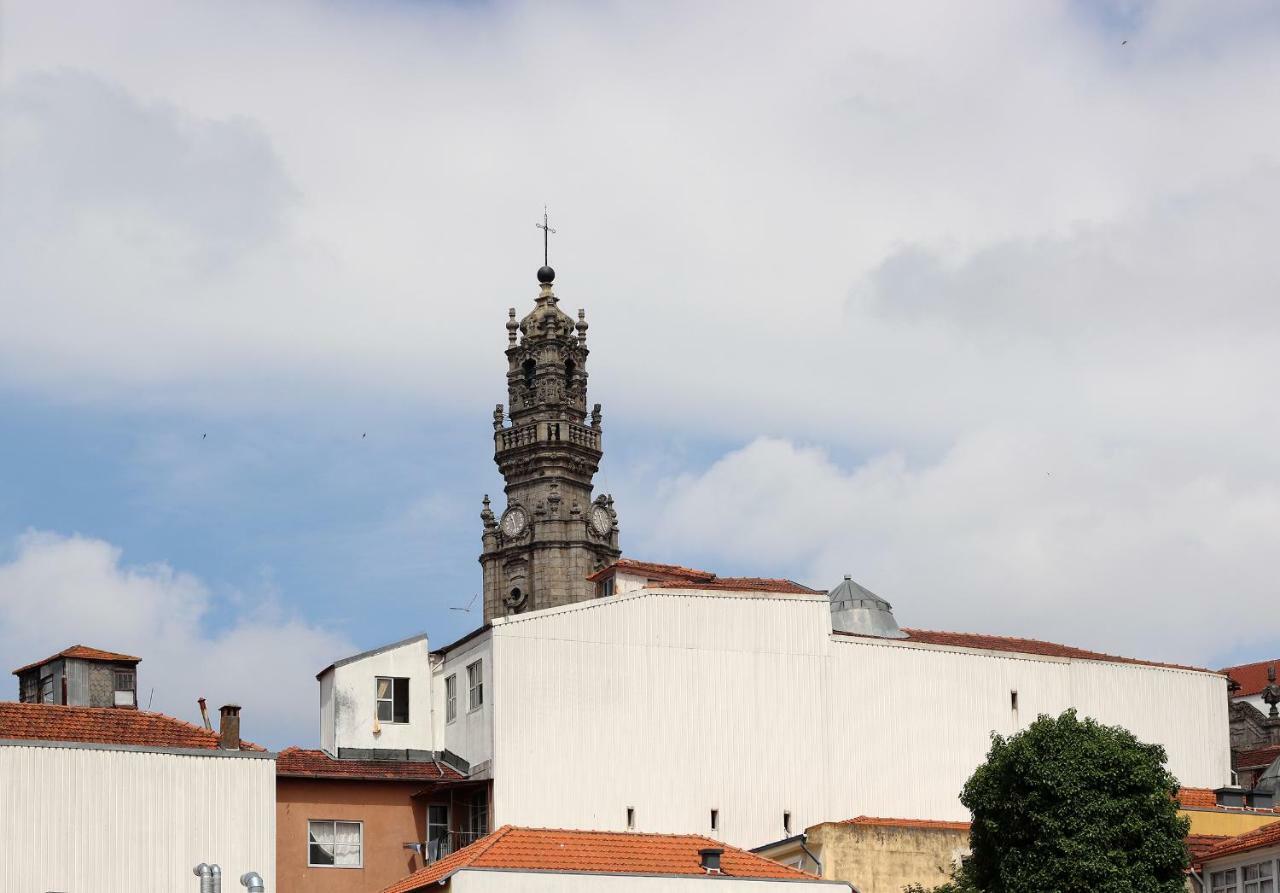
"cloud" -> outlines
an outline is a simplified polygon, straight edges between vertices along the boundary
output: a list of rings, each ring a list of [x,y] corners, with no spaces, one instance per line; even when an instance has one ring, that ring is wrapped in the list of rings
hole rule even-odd
[[[215,597],[199,579],[162,564],[132,566],[122,563],[122,551],[104,540],[33,530],[16,539],[11,560],[0,565],[0,650],[16,667],[78,643],[140,656],[139,693],[140,705],[198,723],[197,697],[207,696],[212,711],[225,702],[243,705],[243,735],[270,748],[316,742],[318,693],[312,674],[339,656],[357,651],[342,635],[322,629],[281,611],[271,593],[241,594],[231,600],[232,620],[216,629],[209,624]]]
[[[934,462],[914,463],[895,452],[849,465],[835,462],[824,449],[763,437],[720,458],[704,470],[667,479],[660,490],[662,506],[644,548],[659,554],[709,556],[726,572],[789,570],[811,585],[830,589],[845,572],[891,601],[902,625],[1049,638],[1135,656],[1211,664],[1232,647],[1276,644],[1273,629],[1246,620],[1267,615],[1274,601],[1273,560],[1280,547],[1280,486],[1221,468],[1189,476],[1138,451],[1098,443],[1087,437],[1050,438],[1033,431],[1009,429],[974,432]]]

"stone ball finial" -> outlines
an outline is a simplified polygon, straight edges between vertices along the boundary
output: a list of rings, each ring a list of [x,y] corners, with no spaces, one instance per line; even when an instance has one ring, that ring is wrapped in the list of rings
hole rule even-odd
[[[555,271],[549,265],[543,265],[537,272],[537,278],[540,283],[545,284],[549,284],[553,282],[555,277]]]
[[[516,313],[515,308],[509,308],[509,316],[506,324],[506,328],[508,332],[509,342],[515,343],[519,324],[516,319]]]
[[[585,341],[586,336],[589,325],[585,319],[585,310],[580,308],[578,311],[578,318],[575,327],[580,341]]]

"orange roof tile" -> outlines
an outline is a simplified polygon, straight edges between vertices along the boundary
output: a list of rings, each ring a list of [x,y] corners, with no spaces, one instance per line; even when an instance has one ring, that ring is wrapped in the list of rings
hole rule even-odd
[[[1224,841],[1230,839],[1230,835],[1192,834],[1188,834],[1185,842],[1193,862],[1200,862],[1205,854]]]
[[[1234,754],[1234,768],[1238,769],[1255,768],[1264,768],[1270,766],[1276,759],[1280,759],[1280,745],[1272,745],[1255,749],[1240,751]]]
[[[382,893],[406,893],[425,889],[466,868],[603,873],[607,874],[707,876],[700,866],[699,850],[709,847],[723,848],[722,877],[816,881],[817,877],[700,835],[672,835],[505,827],[386,888]]]
[[[1280,846],[1280,820],[1243,834],[1225,840],[1202,855],[1198,861],[1202,864],[1226,856],[1274,845]]]
[[[1273,664],[1277,664],[1277,670],[1280,671],[1280,659],[1277,659],[1224,668],[1221,672],[1227,675],[1241,687],[1233,693],[1233,697],[1247,697],[1261,693],[1268,683],[1267,676],[1268,668]]]
[[[19,674],[61,658],[70,658],[93,661],[138,664],[142,658],[125,654],[106,651],[82,645],[73,645],[43,660],[28,664],[12,671],[13,675]]]
[[[334,759],[322,750],[306,750],[290,746],[277,755],[276,772],[278,777],[323,778],[342,780],[394,780],[415,781],[466,780],[464,776],[451,766],[437,761],[403,761]]]
[[[982,634],[948,632],[905,628],[901,631],[907,634],[905,639],[887,640],[878,641],[907,641],[938,645],[1076,659],[1120,663],[1211,673],[1216,672],[1197,667],[1157,662],[1119,656],[1033,639]],[[853,633],[837,632],[838,635],[862,638],[874,638]]]
[[[1217,796],[1214,790],[1210,789],[1190,788],[1181,788],[1178,793],[1177,798],[1180,808],[1187,809],[1219,810],[1237,813],[1244,812],[1258,814],[1264,814],[1274,812],[1280,814],[1280,806],[1274,809],[1234,807],[1220,807],[1217,802]]]
[[[788,579],[762,578],[718,577],[710,581],[665,581],[648,583],[645,588],[650,589],[673,589],[686,588],[717,591],[746,591],[803,594],[821,594],[817,591]]]
[[[0,739],[112,744],[173,748],[218,749],[219,733],[160,713],[108,707],[79,707],[45,704],[0,702]],[[262,747],[242,740],[241,750],[262,751]]]
[[[714,573],[676,565],[665,564],[622,558],[587,577],[589,581],[595,582],[619,571],[638,575],[643,574],[655,580],[687,581],[698,580],[709,581],[717,577]]]
[[[864,816],[841,821],[837,824],[885,827],[896,827],[916,829],[931,829],[969,832],[971,826],[969,822],[905,819]]]

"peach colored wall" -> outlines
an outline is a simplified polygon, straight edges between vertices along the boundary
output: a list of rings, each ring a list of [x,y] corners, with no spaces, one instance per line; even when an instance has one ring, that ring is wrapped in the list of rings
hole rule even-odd
[[[410,798],[430,785],[424,782],[399,782],[303,779],[278,777],[276,789],[277,812],[276,889],[279,893],[375,893],[423,866],[422,856],[403,848],[404,843],[425,840],[425,804]],[[308,867],[308,820],[347,820],[363,822],[363,868]],[[447,795],[442,795],[439,802],[447,802]]]

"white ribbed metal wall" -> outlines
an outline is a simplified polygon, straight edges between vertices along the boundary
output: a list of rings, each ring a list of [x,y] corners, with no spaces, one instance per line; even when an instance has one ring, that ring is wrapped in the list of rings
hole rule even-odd
[[[748,879],[723,876],[712,878],[704,876],[647,876],[549,872],[481,870],[469,869],[453,875],[446,889],[448,893],[707,893],[710,889],[717,893],[806,893],[848,893],[850,886],[844,881],[799,881],[788,879]]]
[[[223,891],[239,890],[239,874],[256,869],[274,891],[275,847],[275,759],[5,743],[0,745],[0,837],[5,851],[0,858],[0,891],[7,893],[182,893],[199,889],[191,868],[201,862],[218,863],[224,871]]]
[[[576,828],[624,829],[627,807],[634,808],[637,831],[702,832],[737,845],[753,846],[785,836],[782,813],[790,812],[792,834],[817,822],[865,814],[904,818],[967,819],[958,791],[989,748],[990,732],[1015,730],[1009,692],[1018,691],[1018,724],[1074,706],[1084,714],[1131,729],[1139,738],[1166,746],[1170,768],[1186,786],[1215,787],[1230,780],[1225,680],[1212,674],[1127,664],[1078,661],[832,636],[826,598],[653,591],[575,605],[493,623],[494,809],[497,823]],[[710,828],[710,809],[718,809],[719,829]]]

